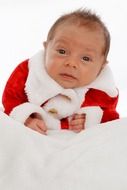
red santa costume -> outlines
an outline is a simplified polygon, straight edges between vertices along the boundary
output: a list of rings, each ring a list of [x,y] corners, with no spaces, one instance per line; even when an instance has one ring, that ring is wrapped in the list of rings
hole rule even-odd
[[[96,80],[87,86],[77,88],[73,89],[65,89],[62,87],[47,74],[44,63],[43,58],[43,51],[40,51],[31,58],[25,61],[18,65],[9,78],[5,87],[2,100],[4,107],[6,113],[16,120],[24,123],[27,118],[33,113],[38,113],[42,117],[49,129],[68,129],[68,121],[74,113],[86,113],[86,118],[85,127],[89,127],[99,123],[117,119],[119,118],[119,114],[116,111],[116,107],[118,99],[118,91],[115,85],[110,68],[106,65],[104,68],[96,79]]]

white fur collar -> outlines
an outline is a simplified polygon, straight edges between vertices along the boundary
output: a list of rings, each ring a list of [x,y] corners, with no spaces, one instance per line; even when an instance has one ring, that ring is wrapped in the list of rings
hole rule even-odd
[[[74,89],[65,89],[62,87],[57,83],[49,76],[45,70],[45,68],[43,62],[43,51],[40,51],[32,57],[29,61],[29,72],[27,80],[25,86],[26,84],[25,90],[27,94],[28,98],[28,100],[32,103],[39,105],[43,104],[44,102],[53,97],[59,94],[67,95],[68,97],[73,99],[78,106],[79,108],[81,104],[85,94],[88,90],[90,88],[98,89],[103,91],[107,93],[109,95],[113,97],[117,96],[118,92],[115,86],[115,84],[113,78],[112,73],[109,67],[107,66],[102,70],[100,74],[94,82],[87,86]]]
[[[89,85],[86,87],[89,88],[98,89],[103,91],[107,93],[109,96],[114,97],[118,95],[118,91],[115,84],[112,72],[110,68],[108,67],[110,66],[105,66],[104,68],[95,80]]]

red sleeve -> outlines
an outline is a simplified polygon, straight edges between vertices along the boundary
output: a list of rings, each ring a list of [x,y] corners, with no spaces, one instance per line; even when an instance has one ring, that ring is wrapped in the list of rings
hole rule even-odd
[[[25,84],[28,74],[28,60],[25,60],[25,61],[18,65],[14,71],[13,71],[6,84],[3,94],[2,98],[2,102],[4,107],[4,112],[7,114],[9,114],[13,108],[20,104],[21,104],[28,101],[24,90]]]
[[[61,118],[61,129],[69,129],[69,125],[68,120],[67,118],[63,118],[62,120]]]
[[[114,97],[109,96],[109,95],[104,92],[100,90],[92,89],[90,89],[87,93],[85,99],[85,100],[82,105],[82,107],[91,106],[101,106],[99,107],[103,110],[103,114],[101,122],[105,122],[117,119],[119,118],[119,115],[117,111],[116,112],[116,108],[118,101],[118,96]]]

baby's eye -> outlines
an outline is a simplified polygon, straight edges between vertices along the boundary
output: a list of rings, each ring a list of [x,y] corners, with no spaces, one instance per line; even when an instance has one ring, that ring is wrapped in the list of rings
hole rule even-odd
[[[83,62],[84,61],[88,61],[86,62],[90,61],[90,58],[88,56],[86,56],[82,57]]]
[[[58,53],[63,54],[67,53],[66,52],[64,49],[60,49],[56,51],[58,51]]]

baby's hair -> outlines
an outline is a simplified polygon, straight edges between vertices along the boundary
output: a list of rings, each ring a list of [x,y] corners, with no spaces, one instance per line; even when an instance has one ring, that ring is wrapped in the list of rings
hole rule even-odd
[[[63,15],[57,19],[55,23],[54,23],[50,29],[47,37],[47,41],[48,41],[52,40],[55,34],[57,27],[65,23],[73,23],[78,25],[79,26],[86,26],[92,30],[101,29],[104,35],[105,43],[105,47],[103,52],[105,56],[106,57],[107,57],[110,47],[110,34],[107,28],[104,23],[103,23],[101,19],[97,14],[92,12],[91,10],[85,9],[79,9],[74,11]]]

